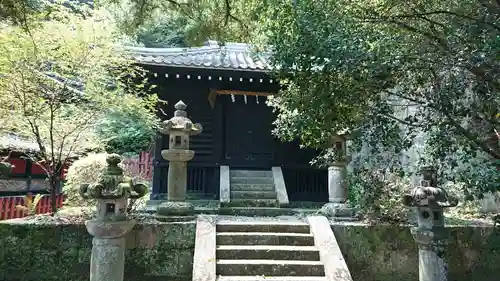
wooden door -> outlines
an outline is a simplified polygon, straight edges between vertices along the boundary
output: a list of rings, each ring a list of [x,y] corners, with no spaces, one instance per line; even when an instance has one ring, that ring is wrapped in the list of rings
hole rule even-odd
[[[234,103],[230,96],[225,96],[225,157],[225,161],[228,165],[235,166],[261,168],[273,166],[274,157],[275,140],[271,133],[274,117],[271,108],[265,104],[265,97],[246,96],[246,103],[244,96],[235,96]]]

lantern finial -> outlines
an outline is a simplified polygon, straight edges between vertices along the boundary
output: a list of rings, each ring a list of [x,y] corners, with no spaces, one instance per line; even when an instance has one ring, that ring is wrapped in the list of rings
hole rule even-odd
[[[180,110],[185,110],[187,109],[187,105],[181,100],[175,104],[174,107],[175,109]]]

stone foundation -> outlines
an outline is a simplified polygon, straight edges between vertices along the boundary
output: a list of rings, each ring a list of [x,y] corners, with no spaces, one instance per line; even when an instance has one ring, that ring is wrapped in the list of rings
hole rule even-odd
[[[0,281],[89,281],[90,259],[92,247],[92,238],[83,225],[60,225],[8,224],[4,221],[0,226],[0,246],[2,250],[0,257]],[[153,224],[142,223],[134,227],[133,231],[125,235],[127,246],[125,269],[125,281],[162,281],[166,280],[179,281],[191,281],[196,223],[165,223],[157,222]]]
[[[88,281],[92,240],[84,225],[59,225],[9,224],[4,222],[0,224],[0,281]],[[410,233],[409,227],[389,225],[368,226],[358,223],[340,223],[332,226],[335,235],[354,280],[387,281],[395,281],[418,280],[418,257],[417,246]],[[141,223],[137,225],[132,232],[126,235],[127,246],[125,270],[125,281],[191,281],[196,228],[196,222],[172,223]],[[446,248],[446,257],[449,267],[449,280],[458,281],[497,281],[500,261],[500,229],[488,227],[450,227],[450,243]]]
[[[410,232],[410,227],[405,226],[385,225],[369,226],[354,223],[333,225],[333,230],[348,266],[354,280],[389,281],[419,280],[418,261],[418,248]],[[455,281],[493,281],[498,280],[498,266],[500,259],[500,228],[486,227],[476,227],[472,226],[466,227],[447,227],[450,234],[449,244],[445,248],[445,259],[448,264],[448,280]]]

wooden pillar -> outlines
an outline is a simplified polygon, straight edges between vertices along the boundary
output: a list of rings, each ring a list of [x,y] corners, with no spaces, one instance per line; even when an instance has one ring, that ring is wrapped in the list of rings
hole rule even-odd
[[[216,172],[213,179],[210,184],[208,192],[213,192],[215,199],[220,199],[220,174],[221,170],[220,168],[224,160],[225,147],[224,146],[225,135],[224,118],[224,111],[225,105],[222,98],[220,96],[216,101],[214,109],[213,128],[213,136],[212,140],[213,154],[216,166]]]
[[[157,200],[164,199],[160,198],[167,194],[167,181],[162,181],[162,174],[167,175],[161,172],[168,167],[161,167],[164,165],[159,165],[163,162],[161,154],[162,147],[163,141],[163,136],[158,133],[155,139],[155,146],[153,160],[153,177],[152,190],[150,198],[152,200]],[[163,182],[165,186],[162,186]]]
[[[27,191],[29,191],[31,190],[32,180],[32,163],[31,159],[27,158],[25,162],[25,172],[27,187]]]

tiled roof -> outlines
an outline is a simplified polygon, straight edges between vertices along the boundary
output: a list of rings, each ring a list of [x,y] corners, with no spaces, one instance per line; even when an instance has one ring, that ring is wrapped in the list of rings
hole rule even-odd
[[[10,151],[26,153],[36,153],[40,151],[38,143],[26,137],[24,137],[10,133],[4,133],[0,132],[0,151]],[[92,150],[93,146],[88,148],[81,148],[76,151],[72,151],[69,155],[69,157],[74,157],[82,154],[88,151]],[[68,154],[67,149],[63,148],[63,154]]]
[[[0,135],[0,150],[11,150],[24,152],[27,151],[32,152],[39,151],[39,148],[37,143],[33,141],[31,141],[25,138],[20,137],[16,135],[10,134],[3,134],[5,135]]]
[[[271,67],[268,63],[270,54],[253,52],[251,45],[240,43],[227,43],[220,45],[215,41],[208,41],[203,47],[179,48],[154,48],[132,47],[126,47],[127,50],[136,61],[143,64],[166,66],[194,68],[230,70],[265,72],[270,71]]]

